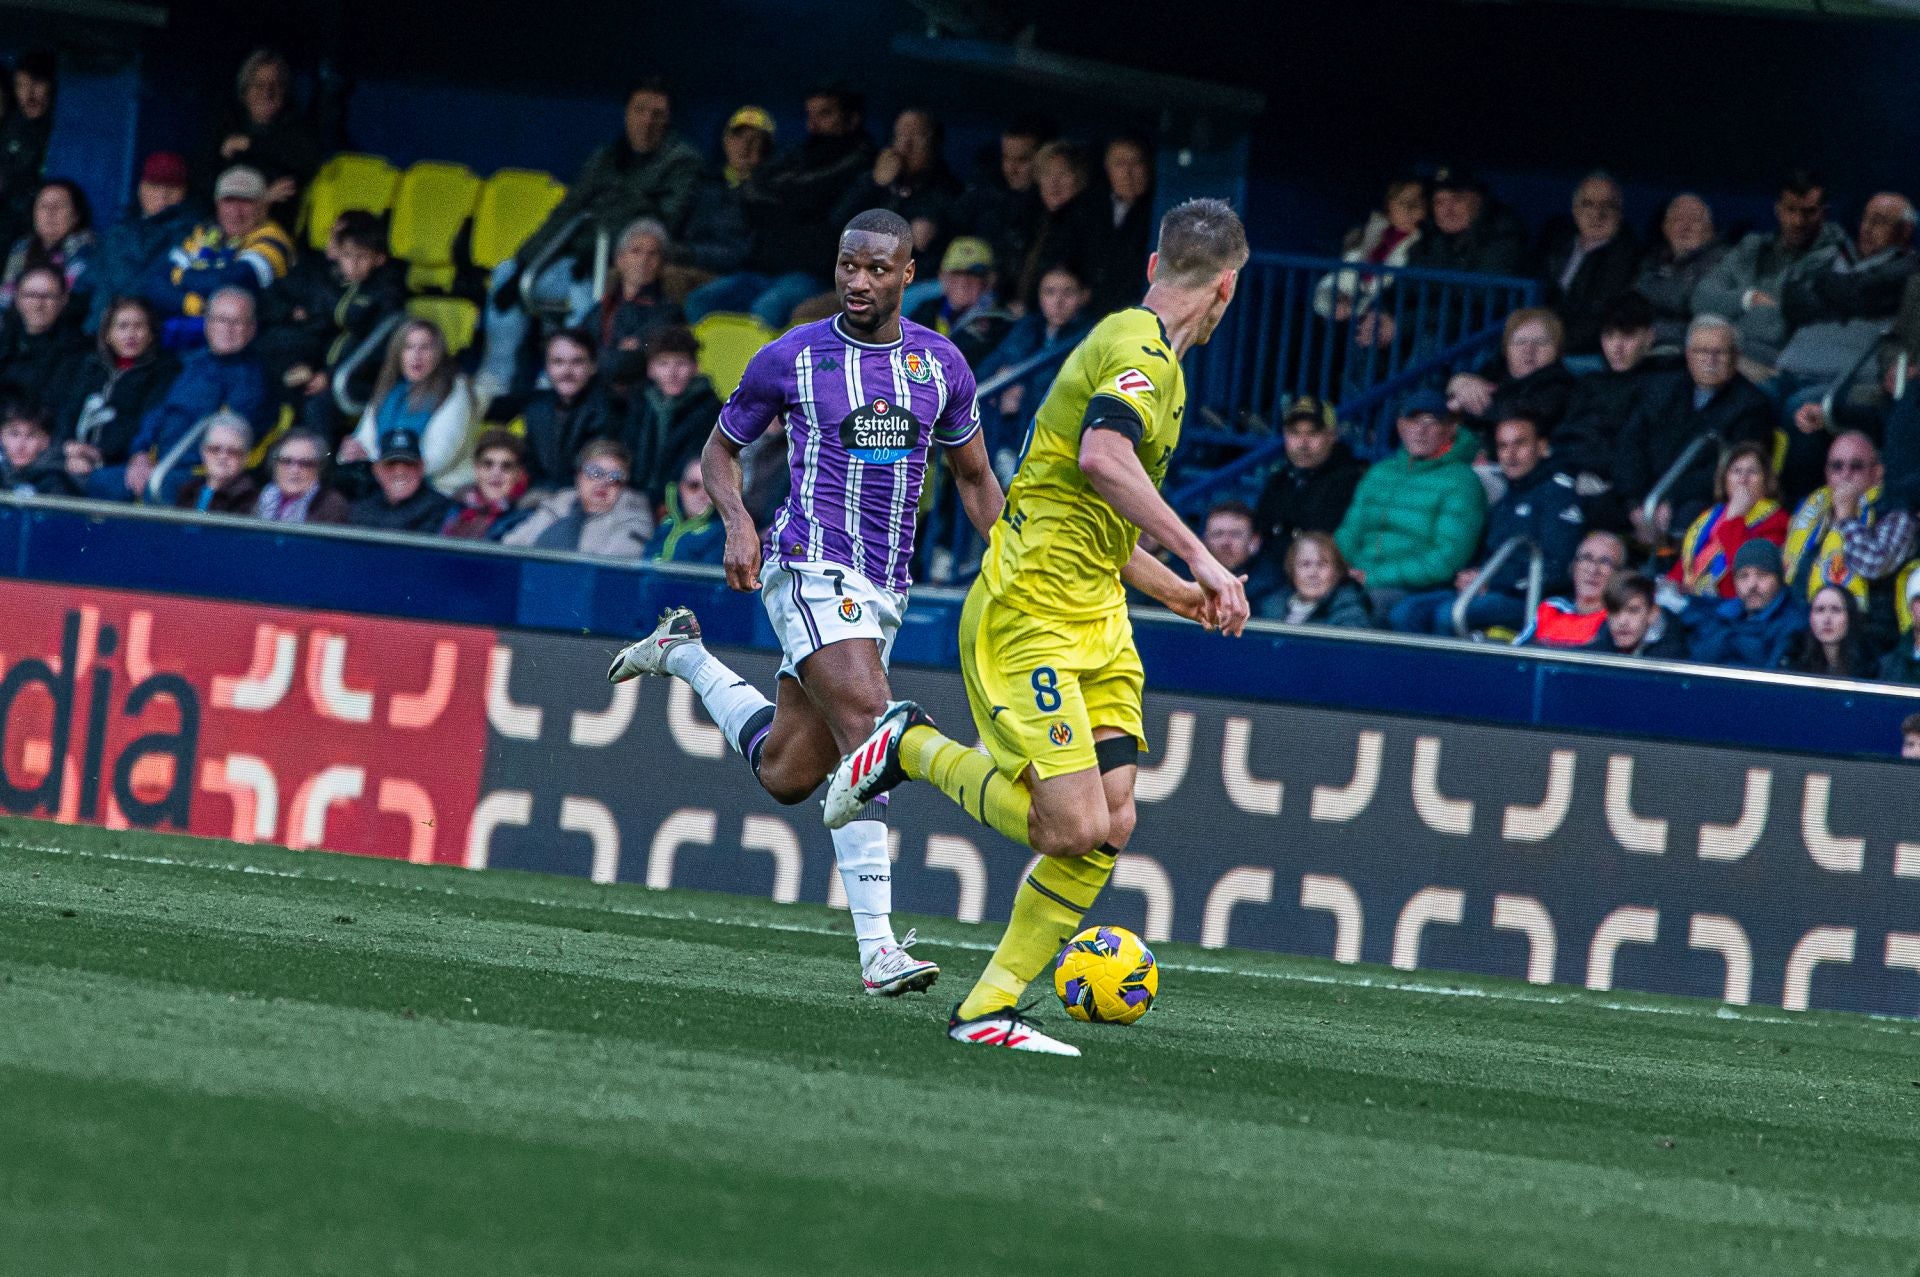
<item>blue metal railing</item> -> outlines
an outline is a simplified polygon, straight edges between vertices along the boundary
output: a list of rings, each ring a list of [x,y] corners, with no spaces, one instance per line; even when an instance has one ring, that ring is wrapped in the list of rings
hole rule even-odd
[[[1296,398],[1310,395],[1335,404],[1359,451],[1375,454],[1389,450],[1393,408],[1404,391],[1479,363],[1492,352],[1509,312],[1538,302],[1539,284],[1529,279],[1410,268],[1372,268],[1325,257],[1257,253],[1242,273],[1237,298],[1211,342],[1188,356],[1188,377],[1194,416],[1222,423],[1223,428],[1187,436],[1216,458],[1217,470],[1187,463],[1172,494],[1176,507],[1191,509],[1278,459],[1282,448],[1274,426]],[[1244,454],[1218,463],[1220,452]]]
[[[1252,489],[1285,452],[1276,426],[1295,399],[1310,395],[1335,404],[1343,427],[1359,453],[1376,456],[1391,450],[1394,414],[1406,391],[1482,364],[1496,348],[1507,314],[1538,302],[1539,284],[1530,279],[1436,270],[1362,267],[1337,258],[1257,253],[1241,275],[1236,300],[1209,344],[1195,349],[1186,359],[1190,413],[1168,492],[1170,502],[1185,514],[1197,514],[1219,498]],[[983,417],[993,417],[992,392],[1068,354],[1064,348],[1040,354],[981,386]],[[944,512],[941,529],[954,528],[951,512]]]

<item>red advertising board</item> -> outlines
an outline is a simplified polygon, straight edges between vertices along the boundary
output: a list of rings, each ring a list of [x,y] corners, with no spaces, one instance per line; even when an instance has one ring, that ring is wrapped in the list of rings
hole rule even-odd
[[[135,593],[9,582],[0,585],[0,801],[11,812],[124,827],[128,825],[432,862],[461,863],[467,822],[479,793],[487,742],[485,687],[495,636],[490,630]]]

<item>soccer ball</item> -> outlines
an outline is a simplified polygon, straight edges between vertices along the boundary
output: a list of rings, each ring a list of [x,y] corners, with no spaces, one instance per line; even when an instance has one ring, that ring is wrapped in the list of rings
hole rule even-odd
[[[1152,1005],[1158,988],[1158,968],[1153,955],[1137,935],[1121,927],[1096,925],[1081,932],[1068,942],[1057,959],[1054,977],[1055,989],[1068,1014],[1076,1020],[1099,1023],[1130,1024],[1142,1017]]]

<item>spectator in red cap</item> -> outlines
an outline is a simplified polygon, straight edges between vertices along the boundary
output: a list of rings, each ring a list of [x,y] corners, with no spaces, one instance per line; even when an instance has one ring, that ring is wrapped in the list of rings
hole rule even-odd
[[[101,237],[93,265],[95,285],[86,327],[96,332],[114,299],[135,294],[143,277],[170,248],[185,239],[199,219],[187,202],[189,180],[187,162],[178,153],[161,151],[150,154],[140,169],[135,201]]]

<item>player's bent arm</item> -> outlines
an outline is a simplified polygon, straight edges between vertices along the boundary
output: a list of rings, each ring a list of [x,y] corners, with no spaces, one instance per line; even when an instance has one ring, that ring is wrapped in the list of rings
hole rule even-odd
[[[1135,454],[1133,440],[1120,430],[1094,426],[1083,430],[1078,461],[1092,488],[1124,518],[1181,557],[1192,569],[1195,582],[1211,596],[1212,617],[1221,630],[1230,635],[1239,635],[1251,613],[1242,581],[1219,563],[1161,495]]]
[[[993,471],[981,433],[977,432],[963,444],[948,450],[945,455],[952,470],[959,496],[971,522],[983,538],[990,538],[994,524],[1000,519],[1005,503],[1005,495]]]
[[[702,452],[702,473],[708,494],[721,518],[726,533],[724,563],[729,585],[737,591],[758,590],[761,553],[759,534],[744,504],[742,467],[740,460],[741,446],[715,425]]]
[[[1190,565],[1198,558],[1212,558],[1201,540],[1166,502],[1136,456],[1133,439],[1115,429],[1089,428],[1082,434],[1078,464],[1094,490],[1123,517]]]

